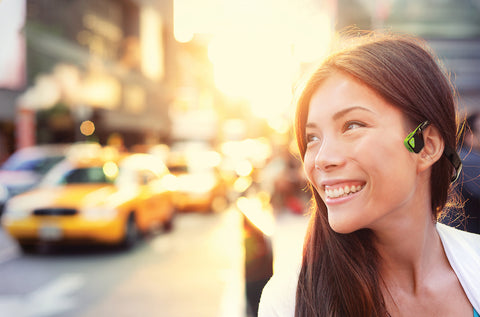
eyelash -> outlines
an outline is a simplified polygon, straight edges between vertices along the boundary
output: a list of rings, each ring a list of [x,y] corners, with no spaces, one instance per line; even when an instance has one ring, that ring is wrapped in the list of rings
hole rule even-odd
[[[306,141],[308,145],[310,142],[314,142],[315,140],[312,139],[315,138],[320,139],[314,134],[307,134],[306,137]]]
[[[364,127],[367,125],[363,123],[358,121],[347,121],[343,126],[342,132],[344,133],[358,128]],[[319,140],[318,135],[317,137],[314,133],[310,133],[306,135],[306,140],[307,144],[308,144],[317,140],[312,139],[315,138]],[[353,128],[352,125],[356,125],[358,127]]]
[[[358,121],[346,121],[343,127],[343,132],[347,132],[345,131],[367,126],[363,123]],[[351,125],[356,125],[359,127],[354,128],[350,128]]]

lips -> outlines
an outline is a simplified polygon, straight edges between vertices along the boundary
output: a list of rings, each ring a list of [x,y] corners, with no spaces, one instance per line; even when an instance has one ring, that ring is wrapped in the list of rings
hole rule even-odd
[[[348,196],[360,191],[364,188],[365,184],[366,183],[355,182],[351,182],[353,183],[345,183],[333,185],[325,185],[325,190],[326,198],[330,199],[334,199]]]

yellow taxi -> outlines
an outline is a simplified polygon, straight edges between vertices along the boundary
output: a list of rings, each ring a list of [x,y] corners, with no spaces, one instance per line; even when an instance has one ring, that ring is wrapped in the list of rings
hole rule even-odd
[[[169,185],[172,177],[164,163],[149,154],[137,154],[119,155],[102,149],[102,155],[84,155],[69,157],[60,163],[51,170],[37,188],[14,197],[6,204],[2,220],[2,224],[8,233],[17,240],[24,251],[31,251],[38,242],[55,243],[84,242],[95,242],[105,244],[119,244],[128,248],[134,245],[140,234],[160,226],[167,230],[171,229],[175,210]]]
[[[226,207],[227,201],[227,188],[220,176],[217,167],[220,162],[221,158],[220,154],[211,150],[198,150],[180,151],[176,150],[169,153],[167,161],[167,165],[170,171],[175,177],[172,183],[175,189],[174,200],[177,211],[191,211],[212,212],[219,211]]]

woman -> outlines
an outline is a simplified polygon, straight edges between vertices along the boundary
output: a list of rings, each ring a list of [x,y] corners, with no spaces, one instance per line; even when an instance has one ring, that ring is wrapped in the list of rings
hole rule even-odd
[[[296,116],[296,137],[313,196],[313,206],[300,267],[297,272],[276,272],[263,291],[258,316],[473,316],[480,308],[480,236],[457,230],[435,222],[447,204],[451,183],[460,172],[461,164],[455,152],[457,131],[453,89],[431,53],[420,40],[403,36],[377,35],[363,38],[360,43],[331,55],[311,76],[299,98]]]

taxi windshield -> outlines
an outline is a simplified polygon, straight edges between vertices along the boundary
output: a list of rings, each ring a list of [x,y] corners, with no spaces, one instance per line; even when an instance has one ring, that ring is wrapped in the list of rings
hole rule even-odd
[[[87,168],[81,168],[73,169],[64,174],[59,180],[57,184],[75,184],[96,183],[113,183],[115,177],[107,176],[104,170],[102,167],[89,167]]]

